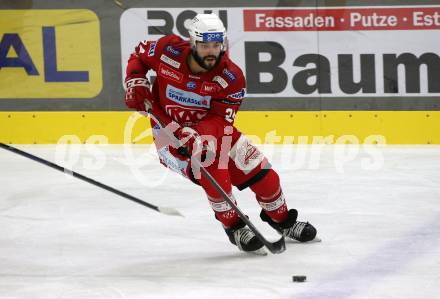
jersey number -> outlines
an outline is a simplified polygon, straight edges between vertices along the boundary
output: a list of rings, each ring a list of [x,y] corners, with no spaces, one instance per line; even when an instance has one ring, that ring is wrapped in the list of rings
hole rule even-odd
[[[236,115],[236,112],[231,108],[227,108],[225,112],[226,112],[226,116],[225,117],[226,121],[230,122],[231,124],[234,120]]]

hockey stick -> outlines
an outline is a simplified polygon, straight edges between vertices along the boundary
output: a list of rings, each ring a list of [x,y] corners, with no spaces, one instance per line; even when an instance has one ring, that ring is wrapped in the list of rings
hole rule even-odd
[[[285,244],[284,235],[278,241],[274,242],[269,242],[258,230],[248,218],[240,209],[235,203],[231,196],[227,194],[211,174],[206,170],[198,159],[191,159],[191,163],[194,163],[196,167],[198,167],[203,175],[209,180],[212,185],[222,196],[229,205],[236,211],[239,216],[268,249],[271,253],[275,254],[282,253],[286,249]],[[148,110],[148,113],[144,112],[139,112],[143,115],[152,117],[155,122],[159,125],[161,129],[170,140],[175,144],[176,148],[181,148],[183,154],[189,158],[191,158],[191,155],[185,147],[182,147],[182,143],[165,127],[161,121],[157,116],[153,115],[151,110]]]
[[[12,152],[35,161],[60,171],[82,180],[118,195],[127,199],[164,214],[176,216],[184,216],[174,208],[156,206],[126,193],[104,184],[87,177],[76,172],[63,167],[49,161],[36,156],[13,147],[0,142],[0,147],[4,149]]]

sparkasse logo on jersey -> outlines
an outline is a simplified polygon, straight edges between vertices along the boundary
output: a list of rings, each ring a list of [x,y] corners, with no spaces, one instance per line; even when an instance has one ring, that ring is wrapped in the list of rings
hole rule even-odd
[[[102,88],[102,75],[99,20],[94,11],[83,9],[65,10],[0,10],[0,98],[91,98],[97,96]]]
[[[166,92],[166,97],[172,101],[180,104],[186,106],[204,108],[209,108],[210,106],[211,96],[202,96],[198,94],[180,89],[175,87],[171,85],[167,85]]]

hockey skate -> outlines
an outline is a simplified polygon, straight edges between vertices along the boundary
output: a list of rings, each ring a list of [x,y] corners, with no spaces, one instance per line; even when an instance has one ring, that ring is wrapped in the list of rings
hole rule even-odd
[[[284,222],[280,223],[275,222],[262,210],[260,214],[261,219],[266,222],[272,227],[276,230],[282,235],[288,238],[301,242],[308,242],[314,240],[316,236],[317,232],[314,226],[306,222],[302,222],[296,221],[298,214],[297,210],[293,209],[288,211],[288,218]],[[317,237],[316,240],[320,240]]]
[[[248,228],[241,218],[234,227],[230,228],[225,228],[225,231],[229,238],[230,242],[238,247],[242,251],[251,253],[259,255],[267,255],[266,251],[263,247],[264,245],[258,237]]]

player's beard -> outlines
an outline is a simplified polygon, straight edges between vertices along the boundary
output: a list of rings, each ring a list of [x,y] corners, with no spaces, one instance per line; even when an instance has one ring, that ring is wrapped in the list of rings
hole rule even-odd
[[[218,56],[212,55],[208,55],[204,57],[200,57],[195,50],[194,52],[193,50],[192,54],[197,63],[203,68],[209,71],[216,67],[219,63],[221,59],[223,53],[219,53],[221,54]],[[211,64],[207,64],[206,62],[208,58],[213,58],[215,59],[215,63]]]

